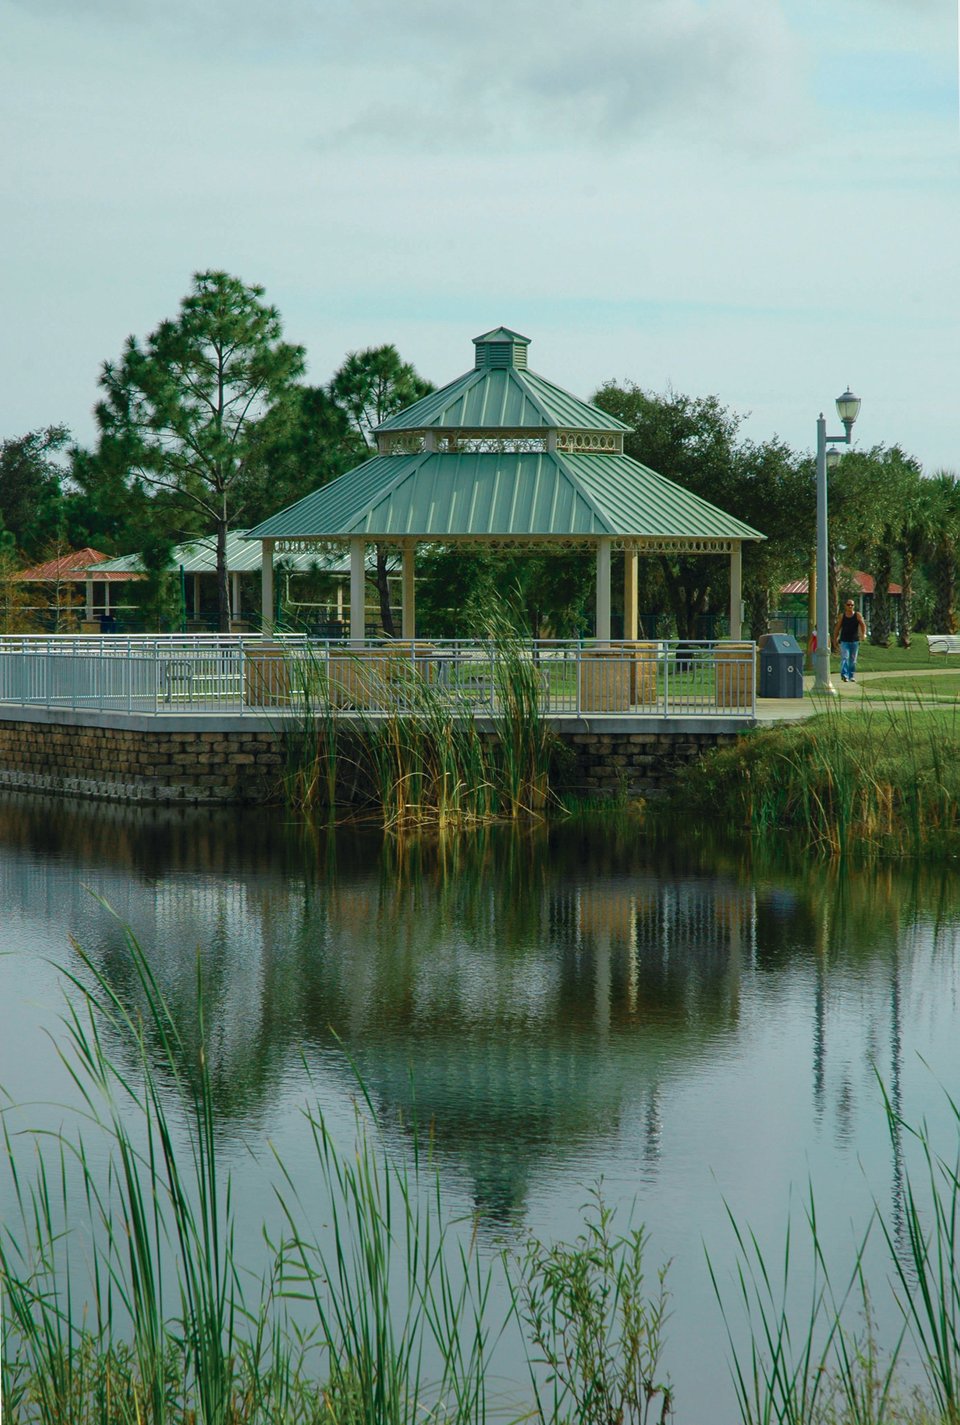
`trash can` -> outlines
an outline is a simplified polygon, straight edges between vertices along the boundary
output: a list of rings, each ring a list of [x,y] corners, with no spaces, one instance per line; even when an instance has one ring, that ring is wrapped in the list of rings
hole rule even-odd
[[[793,635],[782,633],[772,633],[762,638],[759,648],[759,696],[766,698],[801,698],[803,694],[803,652]]]

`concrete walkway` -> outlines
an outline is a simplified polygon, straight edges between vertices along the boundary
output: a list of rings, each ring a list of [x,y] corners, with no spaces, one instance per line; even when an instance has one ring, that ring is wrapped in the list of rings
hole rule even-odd
[[[954,666],[899,670],[859,671],[853,684],[841,682],[839,672],[831,675],[837,694],[836,698],[812,696],[814,680],[812,673],[804,676],[804,699],[757,699],[757,721],[762,724],[799,721],[830,709],[853,710],[858,711],[868,707],[884,706],[876,699],[864,698],[862,689],[865,684],[894,679],[915,679],[922,681],[957,674],[960,668]],[[898,690],[891,693],[885,704],[893,707],[916,707],[916,699]]]

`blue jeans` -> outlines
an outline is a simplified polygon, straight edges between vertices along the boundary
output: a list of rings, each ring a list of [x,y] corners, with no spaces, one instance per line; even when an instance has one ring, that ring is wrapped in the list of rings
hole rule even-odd
[[[855,673],[860,644],[859,640],[850,642],[841,641],[840,646],[842,656],[841,667],[841,678],[853,681]]]

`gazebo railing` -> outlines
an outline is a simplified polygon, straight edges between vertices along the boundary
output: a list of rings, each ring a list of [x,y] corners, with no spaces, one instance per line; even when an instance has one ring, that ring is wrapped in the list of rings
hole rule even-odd
[[[361,715],[416,714],[445,707],[457,714],[496,716],[518,688],[547,716],[695,717],[702,716],[750,717],[755,713],[756,649],[750,642],[653,640],[646,641],[536,640],[506,645],[476,640],[318,640],[295,636],[250,637],[241,635],[41,636],[0,636],[0,704],[91,712],[289,715],[326,712]]]

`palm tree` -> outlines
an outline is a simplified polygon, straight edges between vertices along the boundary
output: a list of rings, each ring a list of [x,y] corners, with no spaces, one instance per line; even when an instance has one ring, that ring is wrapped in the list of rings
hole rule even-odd
[[[906,491],[896,541],[900,562],[902,594],[901,592],[898,643],[903,648],[910,648],[913,626],[913,588],[915,571],[919,562],[932,548],[935,532],[933,502],[930,495],[930,482],[920,478]]]
[[[935,597],[933,616],[934,632],[955,633],[958,628],[956,608],[957,580],[957,541],[960,536],[960,478],[953,472],[943,470],[936,473],[926,484],[925,499],[928,504],[931,537],[929,547],[933,566]]]

